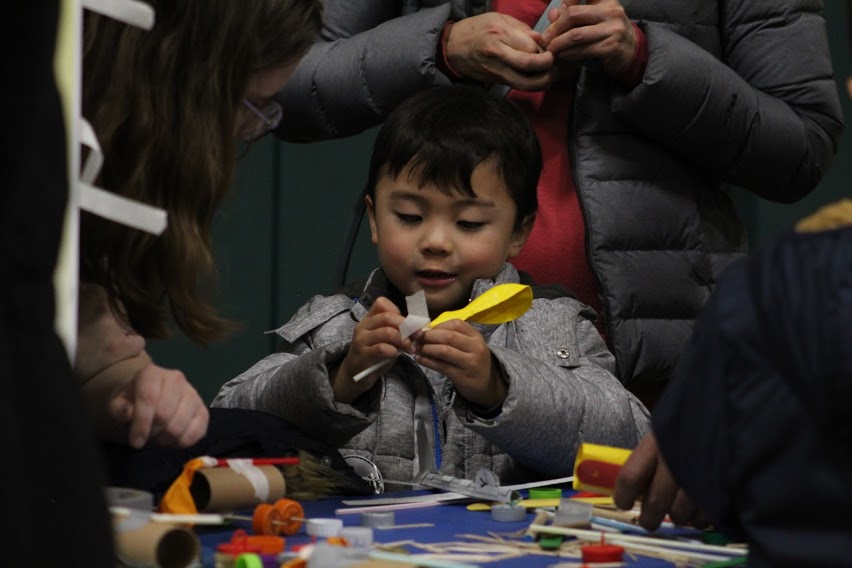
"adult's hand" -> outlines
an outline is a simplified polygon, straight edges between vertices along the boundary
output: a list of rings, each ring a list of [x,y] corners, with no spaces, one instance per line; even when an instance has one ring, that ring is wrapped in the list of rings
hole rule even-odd
[[[526,91],[543,91],[551,84],[554,61],[554,54],[542,50],[540,43],[541,37],[526,24],[510,16],[493,12],[489,12],[461,20],[451,25],[444,53],[449,64],[455,72],[467,79],[484,82],[505,84],[515,89]]]
[[[558,8],[551,10],[548,14],[551,24],[541,35],[541,43],[561,61],[570,61],[576,64],[588,59],[599,59],[606,73],[618,79],[626,79],[635,53],[637,40],[635,30],[619,0],[591,0],[586,4],[578,4],[578,0],[566,0]]]
[[[130,382],[114,393],[107,405],[107,416],[119,427],[127,428],[129,445],[139,449],[151,441],[166,446],[187,447],[197,442],[206,432],[209,419],[209,412],[200,395],[180,371],[165,369],[151,363],[138,370]]]
[[[678,485],[662,456],[653,433],[649,433],[643,438],[622,467],[616,479],[615,490],[613,497],[617,507],[626,510],[632,508],[637,499],[642,498],[641,511],[639,518],[640,525],[650,531],[659,527],[665,516],[669,514],[674,523],[683,525],[690,524],[701,527],[706,525],[703,515],[696,505]]]

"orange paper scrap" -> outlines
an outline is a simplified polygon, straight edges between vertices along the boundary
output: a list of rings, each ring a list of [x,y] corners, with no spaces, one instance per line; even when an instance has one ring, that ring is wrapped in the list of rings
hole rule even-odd
[[[204,456],[193,459],[186,463],[182,472],[169,488],[165,494],[159,506],[159,512],[175,514],[197,514],[198,512],[194,501],[190,492],[190,488],[195,472],[204,467],[214,467],[218,464],[216,459],[208,456]]]

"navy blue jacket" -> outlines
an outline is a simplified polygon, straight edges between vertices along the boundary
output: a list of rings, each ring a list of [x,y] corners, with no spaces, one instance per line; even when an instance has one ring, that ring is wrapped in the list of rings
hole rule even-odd
[[[727,271],[696,324],[695,331],[672,380],[653,412],[653,426],[662,452],[679,483],[704,510],[711,522],[728,532],[746,538],[750,544],[750,566],[850,566],[852,560],[852,423],[848,416],[852,399],[852,226],[813,234],[782,233],[749,259],[736,263]]]

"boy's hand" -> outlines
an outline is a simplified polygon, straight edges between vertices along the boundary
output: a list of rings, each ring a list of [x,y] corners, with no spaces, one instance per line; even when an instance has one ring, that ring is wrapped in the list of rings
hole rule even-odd
[[[494,363],[492,355],[481,334],[464,320],[450,320],[424,332],[418,339],[417,362],[446,376],[454,385],[459,394],[471,403],[484,408],[492,408],[503,402],[507,394],[508,388],[500,373],[498,365]]]
[[[140,448],[152,441],[165,446],[187,447],[197,442],[206,432],[209,419],[209,412],[200,395],[180,371],[166,369],[150,363],[137,372],[131,381],[118,390],[108,402],[107,411],[108,419],[128,429],[128,443],[135,448]]]
[[[362,394],[370,390],[384,371],[390,366],[400,350],[413,354],[413,347],[410,339],[402,340],[399,328],[404,319],[397,307],[388,298],[380,297],[374,303],[363,319],[356,325],[349,351],[337,369],[330,376],[336,401],[351,404]],[[382,361],[387,361],[387,365],[381,367],[358,382],[353,381],[354,375]]]

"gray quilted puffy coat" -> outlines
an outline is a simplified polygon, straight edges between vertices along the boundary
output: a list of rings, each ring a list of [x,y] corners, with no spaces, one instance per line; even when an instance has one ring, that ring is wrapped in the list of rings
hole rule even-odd
[[[440,450],[440,473],[473,479],[479,469],[491,469],[504,483],[570,476],[579,443],[588,442],[632,448],[649,429],[648,410],[613,376],[614,360],[590,320],[588,308],[573,298],[537,299],[521,318],[503,325],[479,326],[510,387],[500,413],[491,418],[480,418],[443,375],[417,365],[411,357],[402,354],[376,386],[350,405],[335,402],[329,380],[328,367],[335,367],[346,354],[356,324],[366,313],[376,296],[389,294],[381,271],[374,272],[359,302],[345,295],[315,296],[276,332],[284,340],[279,350],[223,386],[212,406],[250,408],[279,415],[313,436],[340,447],[343,455],[360,455],[374,462],[387,480],[411,481],[424,466],[433,468]],[[472,293],[474,298],[497,283],[518,282],[518,273],[508,263],[495,280],[477,280]],[[425,424],[428,441],[436,455],[417,455],[417,422]],[[437,431],[440,443],[434,444]]]
[[[772,201],[791,202],[812,191],[831,162],[842,127],[842,117],[831,65],[821,3],[813,0],[622,0],[628,15],[645,31],[650,56],[642,83],[629,91],[609,79],[595,62],[585,65],[578,81],[569,138],[574,178],[586,222],[588,257],[598,282],[619,379],[631,387],[667,381],[699,312],[723,269],[746,250],[744,229],[726,188],[736,184]],[[279,134],[289,140],[313,140],[351,135],[379,123],[408,94],[449,80],[436,69],[434,56],[444,22],[483,12],[489,8],[483,0],[444,2],[421,0],[326,0],[323,38],[300,64],[282,96],[286,115]]]

